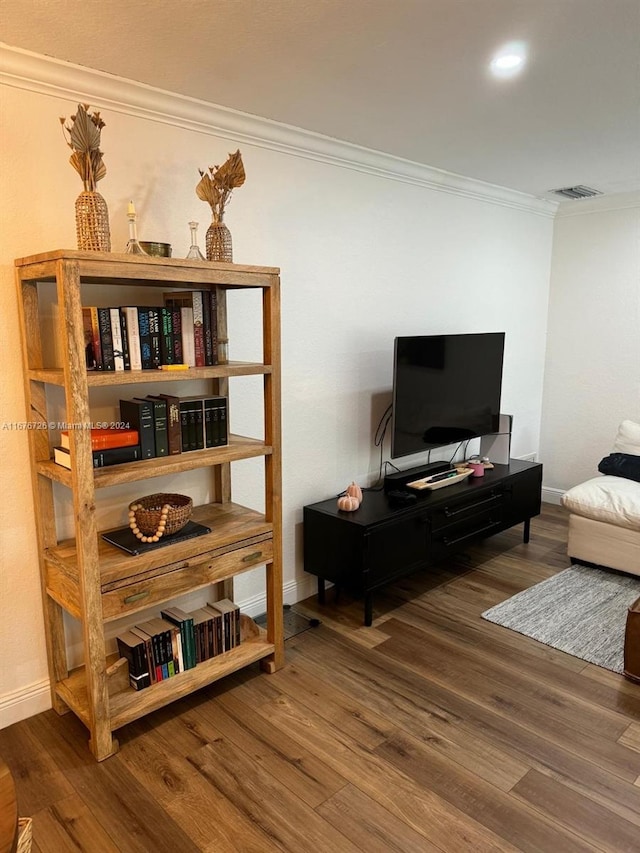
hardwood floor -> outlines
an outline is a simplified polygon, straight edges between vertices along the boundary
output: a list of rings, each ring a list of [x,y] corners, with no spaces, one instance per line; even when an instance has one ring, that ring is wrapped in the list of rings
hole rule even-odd
[[[319,618],[322,624],[286,641],[287,666],[270,677],[250,668],[120,730],[120,753],[98,765],[89,754],[84,729],[72,714],[61,717],[50,711],[0,731],[0,753],[14,774],[20,814],[33,816],[34,852],[95,851],[248,851],[407,853],[414,851],[544,851],[640,851],[640,688],[620,677],[480,619],[484,609],[565,568],[566,516],[561,508],[545,504],[542,515],[532,522],[531,543],[523,545],[519,527],[499,535],[433,571],[413,575],[374,596],[374,625],[362,627],[362,602],[328,595],[321,609],[313,597],[294,609]]]

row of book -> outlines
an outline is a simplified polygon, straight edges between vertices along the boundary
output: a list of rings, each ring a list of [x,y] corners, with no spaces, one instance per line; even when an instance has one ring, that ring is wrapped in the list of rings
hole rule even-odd
[[[228,401],[226,397],[202,395],[179,397],[163,394],[120,401],[120,417],[119,428],[90,430],[94,468],[158,457],[164,457],[199,450],[228,445]],[[68,431],[62,431],[60,439],[60,445],[54,448],[54,462],[71,470],[70,438]]]
[[[222,599],[189,613],[177,607],[170,607],[161,611],[161,616],[150,619],[120,634],[116,639],[120,656],[126,658],[129,666],[129,681],[133,689],[140,690],[192,668],[198,664],[240,645],[241,639],[239,606],[228,599]]]
[[[83,318],[86,367],[91,370],[114,371],[155,369],[163,365],[183,364],[193,368],[218,364],[217,298],[215,290],[200,291],[180,291],[164,293],[164,306],[82,307]]]

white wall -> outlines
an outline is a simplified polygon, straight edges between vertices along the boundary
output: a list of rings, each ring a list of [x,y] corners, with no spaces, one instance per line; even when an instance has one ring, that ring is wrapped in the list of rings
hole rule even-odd
[[[597,475],[597,464],[611,452],[618,425],[625,417],[640,422],[640,192],[561,204],[555,219],[546,365],[544,384],[541,457],[545,465],[545,497],[551,499],[577,483]]]
[[[503,410],[515,415],[514,456],[538,452],[552,232],[551,206],[527,197],[253,119],[35,57],[25,57],[29,68],[6,78],[2,94],[2,153],[0,283],[2,393],[0,423],[25,420],[13,271],[13,258],[75,244],[73,203],[81,188],[61,136],[58,117],[72,114],[79,99],[101,109],[106,125],[101,139],[108,171],[99,188],[109,204],[114,251],[126,245],[126,202],[135,198],[142,238],[172,242],[175,256],[185,255],[189,244],[188,220],[200,220],[202,237],[209,209],[194,196],[198,168],[221,162],[239,144],[247,170],[247,182],[234,196],[228,214],[236,261],[282,267],[284,526],[285,598],[292,602],[315,591],[314,579],[303,574],[301,559],[302,505],[334,495],[354,478],[364,485],[376,479],[380,453],[373,445],[374,426],[390,401],[393,338],[400,334],[505,330],[506,338]],[[1,669],[0,708],[5,724],[49,706],[26,433],[0,428],[2,478],[5,510],[0,516],[1,590],[0,643],[7,666]],[[121,486],[103,507],[102,523],[124,522],[124,505],[134,496]],[[233,498],[251,503],[256,501],[251,473],[240,466]],[[238,586],[239,603],[259,608],[263,591],[255,583]],[[231,305],[231,358],[252,344],[234,322]],[[233,427],[249,417],[251,407],[232,397]]]

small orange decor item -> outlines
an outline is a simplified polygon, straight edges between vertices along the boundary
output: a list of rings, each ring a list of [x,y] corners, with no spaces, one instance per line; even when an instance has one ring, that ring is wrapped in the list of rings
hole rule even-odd
[[[343,511],[349,512],[357,510],[360,506],[360,502],[357,498],[347,494],[339,497],[337,502],[338,508]]]
[[[348,495],[354,497],[361,503],[363,499],[363,495],[361,487],[353,481],[347,488],[345,493]]]

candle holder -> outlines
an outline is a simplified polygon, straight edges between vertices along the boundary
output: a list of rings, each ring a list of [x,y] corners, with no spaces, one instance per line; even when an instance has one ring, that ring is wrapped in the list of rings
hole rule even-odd
[[[191,243],[189,251],[185,259],[192,259],[205,261],[206,259],[199,248],[197,240],[197,236],[198,222],[192,221],[188,222],[191,234]]]
[[[127,216],[129,224],[129,239],[125,250],[127,254],[147,255],[147,254],[139,243],[137,236],[137,216],[132,202],[130,202],[128,207]]]

